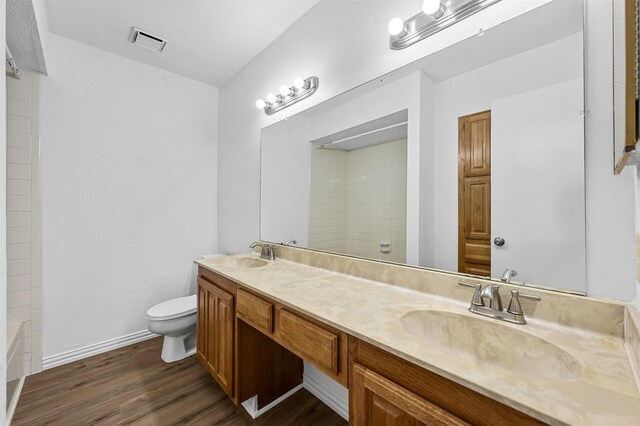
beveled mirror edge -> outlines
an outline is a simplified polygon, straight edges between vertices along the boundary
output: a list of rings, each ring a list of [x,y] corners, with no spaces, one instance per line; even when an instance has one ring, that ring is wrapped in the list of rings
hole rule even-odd
[[[614,174],[620,174],[627,164],[633,163],[637,163],[637,156],[636,152],[637,146],[640,141],[640,136],[638,128],[638,102],[637,98],[638,88],[638,14],[639,0],[624,0],[624,24],[625,28],[624,37],[625,44],[624,55],[625,62],[624,77],[625,86],[624,95],[624,149],[619,158],[615,158],[617,153],[614,154]],[[614,7],[618,4],[614,1]],[[614,120],[616,115],[614,109]]]

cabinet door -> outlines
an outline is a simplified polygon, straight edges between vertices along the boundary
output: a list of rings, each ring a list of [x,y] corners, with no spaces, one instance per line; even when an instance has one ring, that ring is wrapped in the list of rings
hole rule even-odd
[[[463,420],[390,380],[358,364],[353,364],[353,375],[350,379],[351,383],[350,390],[350,424],[357,426],[373,425],[378,426],[404,426],[469,425]]]
[[[215,343],[211,348],[216,367],[215,369],[217,381],[230,396],[232,396],[233,388],[233,359],[234,315],[233,296],[218,288],[214,287],[211,291],[215,299],[215,320],[212,335],[212,339]]]
[[[208,330],[207,311],[207,303],[208,293],[205,287],[199,284],[198,287],[198,312],[197,335],[197,354],[199,359],[204,362],[208,357],[207,344],[208,346],[207,337],[210,334],[206,331]]]
[[[202,278],[198,278],[198,313],[197,346],[198,357],[226,392],[232,398],[233,386],[233,357],[234,335],[234,296]]]

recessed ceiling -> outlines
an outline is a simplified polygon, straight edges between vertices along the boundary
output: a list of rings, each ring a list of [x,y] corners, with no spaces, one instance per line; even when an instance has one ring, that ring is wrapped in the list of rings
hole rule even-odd
[[[317,0],[104,0],[47,0],[47,10],[50,32],[215,86],[221,86],[255,56],[319,1]],[[158,54],[133,45],[128,39],[132,25],[169,41],[162,53]]]

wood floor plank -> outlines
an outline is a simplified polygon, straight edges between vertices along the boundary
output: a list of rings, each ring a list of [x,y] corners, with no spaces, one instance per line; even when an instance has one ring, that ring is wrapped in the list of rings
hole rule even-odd
[[[167,365],[160,358],[162,339],[156,338],[29,376],[26,381],[12,422],[14,426],[58,425],[63,426],[88,425],[125,425],[148,426],[183,425],[206,426],[214,425],[237,426],[278,426],[293,425],[324,426],[343,426],[348,423],[307,391],[303,389],[254,421],[242,407],[236,407],[204,368],[193,357]]]

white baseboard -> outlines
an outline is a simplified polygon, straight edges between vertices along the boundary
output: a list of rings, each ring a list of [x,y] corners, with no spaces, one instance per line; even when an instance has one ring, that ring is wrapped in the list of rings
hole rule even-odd
[[[22,376],[15,391],[15,393],[10,402],[10,404],[7,408],[7,418],[6,416],[7,425],[10,426],[11,424],[12,418],[15,412],[19,399],[26,377]]]
[[[266,412],[280,403],[304,387],[302,383],[289,391],[277,399],[265,406],[260,409],[257,409],[257,397],[255,396],[243,402],[242,401],[242,405],[252,418],[254,419]]]
[[[348,406],[348,393],[345,388],[325,375],[315,368],[305,363],[303,379],[303,385],[306,389],[334,411],[346,420],[349,421]]]
[[[116,349],[156,337],[157,335],[147,330],[144,330],[139,332],[108,340],[80,348],[43,358],[42,365],[42,369],[45,370],[66,364],[86,358]]]

